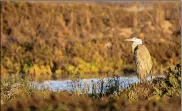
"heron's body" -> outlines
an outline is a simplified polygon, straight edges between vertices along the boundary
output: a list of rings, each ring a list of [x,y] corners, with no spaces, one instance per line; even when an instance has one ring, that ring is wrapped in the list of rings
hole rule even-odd
[[[145,45],[142,44],[142,40],[137,38],[133,38],[131,39],[127,39],[127,41],[133,41],[132,47],[132,51],[134,55],[134,61],[136,66],[136,70],[137,74],[141,81],[144,81],[142,82],[146,81],[146,77],[150,74],[152,67],[153,63],[152,65],[152,60],[149,52]]]
[[[137,45],[135,49],[134,50],[134,60],[136,67],[136,71],[138,75],[138,77],[142,80],[140,81],[145,81],[147,76],[150,74],[152,67],[152,60],[150,54],[148,50],[145,46],[146,45]]]

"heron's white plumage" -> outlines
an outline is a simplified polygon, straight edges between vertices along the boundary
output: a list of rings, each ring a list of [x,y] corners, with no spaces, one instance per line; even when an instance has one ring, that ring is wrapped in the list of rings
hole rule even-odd
[[[134,54],[134,48],[135,50],[136,46],[142,44],[142,40],[138,38],[134,37],[130,39],[126,39],[125,41],[132,41],[133,42],[132,47],[132,51]]]

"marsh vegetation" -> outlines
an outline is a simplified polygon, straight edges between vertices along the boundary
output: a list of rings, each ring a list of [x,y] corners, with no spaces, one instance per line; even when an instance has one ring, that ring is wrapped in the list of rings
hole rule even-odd
[[[119,84],[114,84],[118,82],[118,80],[113,78],[112,82],[107,83],[105,87],[105,91],[101,92],[104,88],[99,88],[99,92],[94,92],[96,87],[92,87],[93,93],[82,93],[87,92],[87,88],[85,85],[82,92],[77,90],[76,92],[64,91],[53,91],[46,88],[41,90],[31,86],[27,81],[23,79],[18,80],[19,85],[15,85],[17,79],[5,79],[1,80],[2,85],[1,88],[1,103],[3,110],[11,111],[14,110],[38,110],[36,111],[45,110],[61,110],[65,111],[80,110],[88,111],[97,110],[124,110],[131,111],[135,110],[154,111],[152,110],[161,111],[172,111],[170,110],[180,111],[180,104],[181,96],[180,98],[181,84],[181,65],[177,65],[176,67],[170,68],[165,71],[167,75],[166,78],[157,78],[145,83],[138,83],[131,85],[128,87],[123,89],[119,89]]]

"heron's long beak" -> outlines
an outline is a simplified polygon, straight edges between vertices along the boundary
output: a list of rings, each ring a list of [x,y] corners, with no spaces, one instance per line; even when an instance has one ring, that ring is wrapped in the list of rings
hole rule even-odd
[[[134,41],[131,39],[126,39],[123,41]]]

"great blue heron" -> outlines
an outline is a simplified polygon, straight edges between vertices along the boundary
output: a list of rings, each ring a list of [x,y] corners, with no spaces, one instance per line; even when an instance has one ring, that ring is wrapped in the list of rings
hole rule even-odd
[[[132,51],[134,55],[134,59],[136,67],[136,71],[140,80],[143,82],[145,82],[148,75],[151,74],[152,65],[153,65],[151,57],[149,52],[145,45],[142,44],[142,40],[138,38],[134,37],[130,39],[126,39],[125,41],[131,41],[133,42],[132,47]]]

